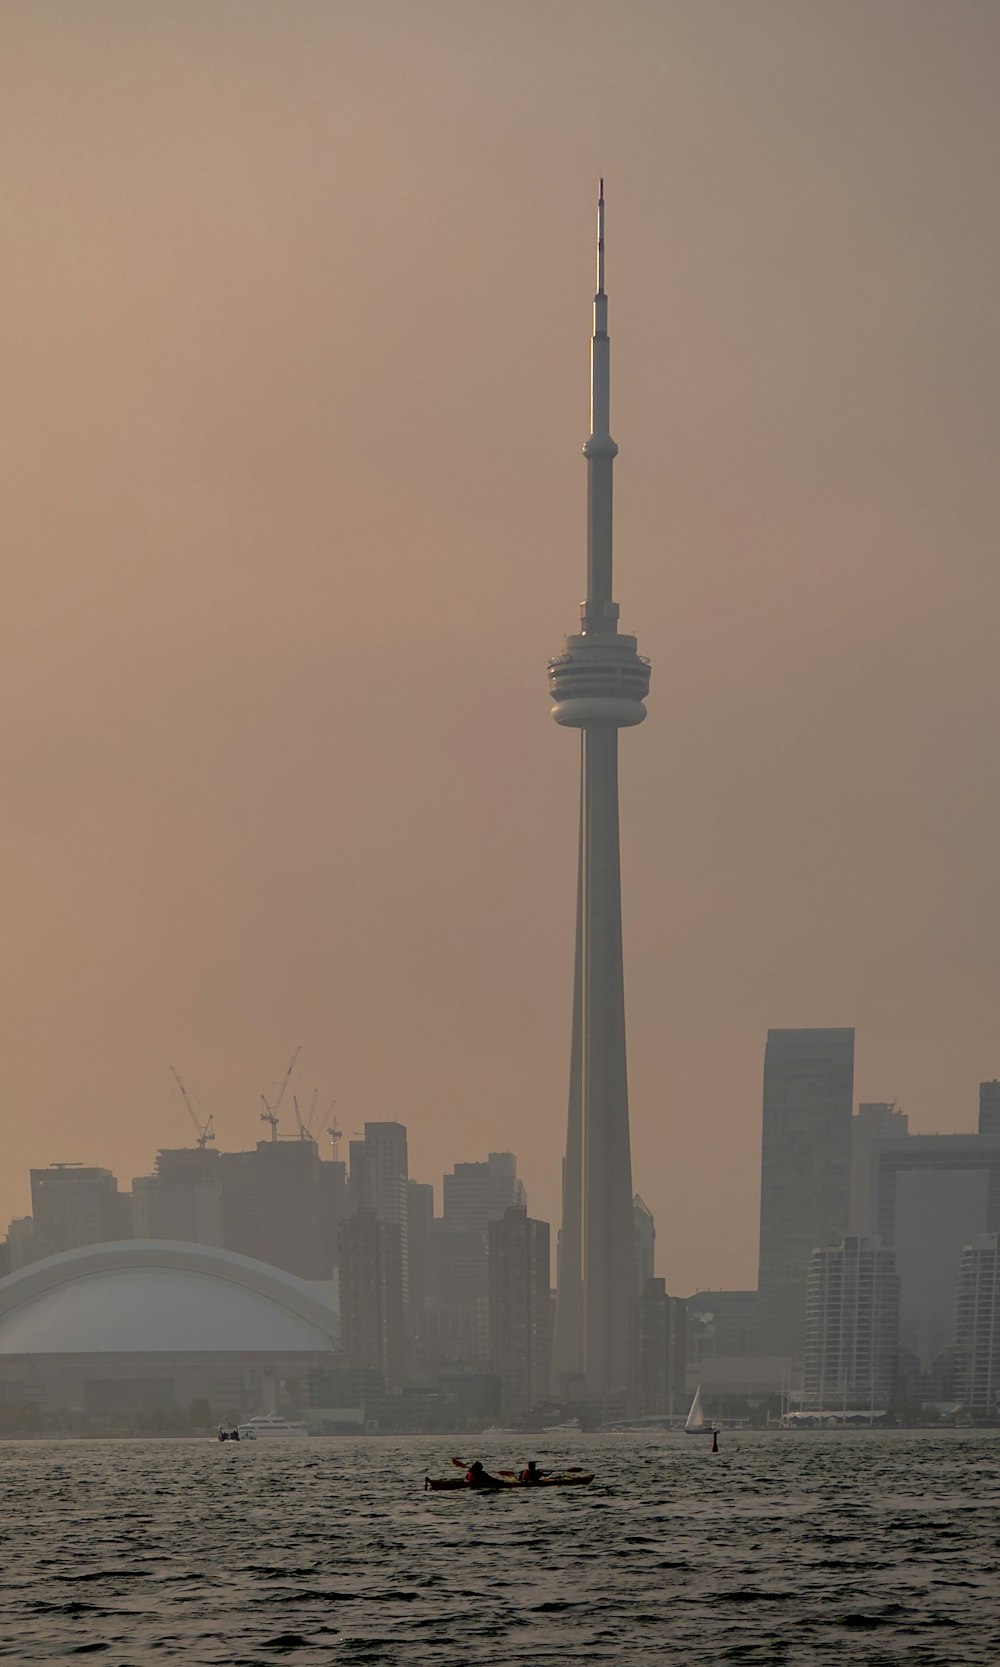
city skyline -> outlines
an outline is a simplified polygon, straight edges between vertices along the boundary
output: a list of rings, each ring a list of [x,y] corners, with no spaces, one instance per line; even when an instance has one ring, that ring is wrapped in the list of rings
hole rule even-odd
[[[762,1037],[769,1026],[857,1027],[856,1096],[904,1107],[913,1131],[974,1129],[976,1084],[995,1075],[998,783],[992,625],[996,613],[995,308],[998,18],[964,2],[793,7],[620,7],[613,33],[589,1],[535,11],[404,4],[238,8],[4,8],[0,45],[17,72],[0,115],[10,160],[4,535],[4,857],[12,878],[2,966],[5,1158],[0,1218],[26,1212],[28,1167],[73,1158],[141,1174],[156,1138],[183,1145],[188,1125],[166,1067],[173,1060],[230,1148],[257,1140],[259,1096],[298,1040],[346,1135],[381,1117],[407,1124],[414,1175],[504,1145],[518,1152],[534,1216],[559,1223],[577,760],[545,715],[543,664],[576,593],[584,523],[578,455],[593,181],[605,173],[614,207],[619,534],[629,557],[627,603],[656,671],[656,724],[622,754],[632,1171],[658,1225],[657,1260],[671,1291],[754,1283]]]

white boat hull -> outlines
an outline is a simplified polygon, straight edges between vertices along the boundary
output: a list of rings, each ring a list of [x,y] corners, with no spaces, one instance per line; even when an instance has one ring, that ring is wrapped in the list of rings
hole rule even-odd
[[[275,1418],[252,1419],[238,1426],[240,1439],[247,1440],[306,1437],[307,1433],[306,1424]]]

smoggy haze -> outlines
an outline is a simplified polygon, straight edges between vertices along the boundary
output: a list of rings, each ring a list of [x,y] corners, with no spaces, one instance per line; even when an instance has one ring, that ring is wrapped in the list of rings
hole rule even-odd
[[[76,5],[9,0],[0,17],[0,132],[5,160],[3,613],[4,1137],[0,1222],[28,1210],[27,1167],[70,1158],[110,1165],[124,1184],[193,1133],[166,1067],[176,1064],[230,1148],[259,1138],[258,1095],[302,1041],[301,1082],[321,1085],[348,1134],[369,1118],[405,1121],[418,1179],[502,1145],[516,1150],[533,1212],[556,1222],[565,1115],[575,875],[577,747],[549,721],[545,671],[583,595],[589,314],[595,181],[607,175],[616,481],[616,594],[654,668],[648,723],[622,740],[622,831],[634,1177],[657,1219],[659,1268],[672,1290],[755,1281],[762,1059],[766,1026],[858,1026],[858,1097],[901,1100],[915,1130],[974,1128],[978,1080],[1000,1074],[997,458],[1000,12],[968,0],[483,4],[375,0]]]

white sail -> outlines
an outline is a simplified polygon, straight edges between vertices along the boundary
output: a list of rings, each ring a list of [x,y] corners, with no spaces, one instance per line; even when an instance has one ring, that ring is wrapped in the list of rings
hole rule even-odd
[[[684,1428],[689,1433],[698,1433],[705,1431],[707,1427],[701,1404],[700,1384],[694,1395]]]

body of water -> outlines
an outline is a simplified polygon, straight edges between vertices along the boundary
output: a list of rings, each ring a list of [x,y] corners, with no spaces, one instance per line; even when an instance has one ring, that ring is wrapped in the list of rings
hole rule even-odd
[[[537,1449],[508,1442],[503,1452],[440,1439],[293,1440],[234,1444],[200,1441],[9,1443],[0,1445],[0,1657],[15,1664],[99,1661],[121,1667],[180,1661],[187,1667],[401,1663],[419,1667],[561,1663],[822,1664],[989,1665],[1000,1663],[1000,1436],[979,1433],[724,1433],[717,1456],[701,1438],[608,1436],[540,1438]],[[449,1473],[448,1458],[463,1446],[488,1464],[584,1462],[598,1474],[592,1488],[483,1494],[423,1492],[423,1475]]]

